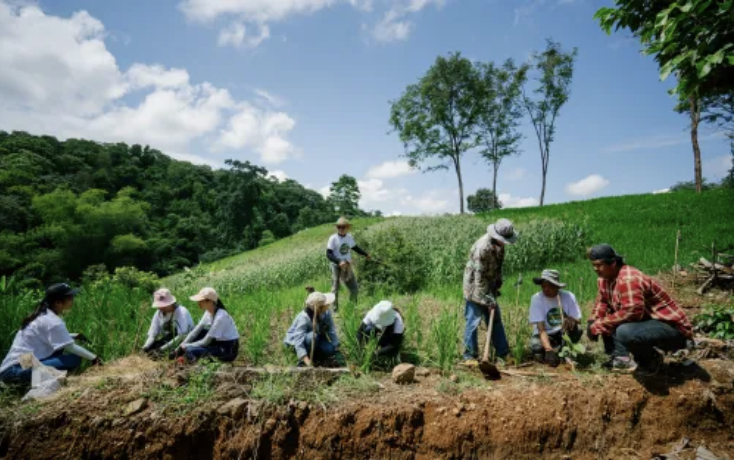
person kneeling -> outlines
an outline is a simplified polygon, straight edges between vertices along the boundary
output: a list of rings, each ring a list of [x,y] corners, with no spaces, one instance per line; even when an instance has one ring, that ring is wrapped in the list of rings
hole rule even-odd
[[[155,292],[152,307],[158,309],[153,317],[149,331],[147,341],[143,347],[143,351],[153,358],[158,357],[170,350],[174,350],[179,342],[186,338],[194,327],[194,322],[188,310],[183,306],[178,304],[175,298],[168,289],[162,288]]]
[[[531,340],[531,350],[536,360],[547,363],[552,367],[556,367],[562,362],[558,354],[565,345],[563,335],[567,334],[573,343],[579,343],[584,331],[578,326],[581,319],[581,312],[574,294],[568,291],[560,290],[567,285],[560,282],[558,270],[543,270],[541,276],[533,279],[534,284],[541,286],[542,291],[532,296],[530,309],[529,322],[535,327]],[[558,306],[562,306],[562,311]]]
[[[223,362],[232,362],[237,358],[239,347],[239,332],[233,320],[216,292],[213,288],[205,287],[196,295],[192,296],[189,300],[196,301],[205,312],[197,326],[186,338],[175,353],[179,356],[183,355],[186,361],[192,363],[206,357],[215,358]]]
[[[15,384],[30,384],[32,376],[32,368],[23,369],[20,363],[20,356],[31,352],[42,364],[56,369],[69,371],[77,369],[81,364],[83,359],[91,360],[93,365],[101,365],[102,361],[95,354],[76,344],[74,340],[86,340],[82,334],[70,334],[61,316],[72,308],[77,290],[64,283],[50,286],[47,290],[44,298],[30,315],[23,320],[20,329],[16,334],[13,342],[7,355],[0,365],[0,382]]]
[[[391,301],[381,301],[372,308],[365,316],[358,330],[358,336],[361,347],[378,333],[377,348],[375,351],[376,357],[394,357],[398,356],[403,340],[405,327],[403,319],[399,311],[396,310]]]
[[[315,292],[308,288],[310,293],[305,302],[304,310],[297,315],[287,332],[283,343],[293,348],[298,359],[298,367],[304,366],[330,365],[339,363],[338,352],[339,342],[330,307],[335,299],[335,294]],[[310,355],[313,348],[313,361]]]
[[[642,377],[656,374],[664,362],[664,356],[655,349],[672,352],[686,348],[687,340],[692,339],[692,326],[686,314],[656,280],[633,267],[625,264],[623,256],[618,255],[612,247],[604,243],[588,249],[587,254],[597,275],[598,292],[592,315],[587,324],[587,336],[596,342],[601,335],[606,353],[611,358],[604,366],[618,372],[634,372]],[[630,352],[634,356],[634,361],[629,357]]]

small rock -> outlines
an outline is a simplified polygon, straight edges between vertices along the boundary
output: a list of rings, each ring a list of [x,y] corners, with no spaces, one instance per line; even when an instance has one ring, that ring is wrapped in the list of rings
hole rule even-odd
[[[457,416],[458,417],[461,413],[461,411],[459,409],[455,408],[452,411],[453,415]]]
[[[460,403],[456,406],[456,411],[457,409],[460,413],[461,412],[465,410],[465,408],[464,404]]]
[[[427,377],[430,375],[430,371],[428,368],[422,367],[418,367],[415,371],[415,375],[418,377]]]
[[[449,378],[450,381],[454,383],[458,383],[459,379],[459,378],[456,374],[452,374]]]
[[[436,412],[439,414],[443,414],[446,410],[446,408],[445,407],[441,407],[436,410]]]
[[[468,407],[468,410],[471,411],[472,411],[476,410],[476,406],[477,407],[475,403],[471,403]]]
[[[125,419],[121,418],[116,418],[112,423],[112,428],[117,427],[124,424],[125,423]]]
[[[125,413],[124,411],[125,416],[130,416],[138,413],[144,410],[147,406],[147,399],[141,398],[130,403],[126,406]]]
[[[219,407],[218,412],[223,415],[228,415],[234,418],[239,418],[243,413],[248,404],[248,400],[238,397],[230,401]]]
[[[394,382],[398,384],[408,384],[414,382],[415,372],[415,366],[411,364],[400,364],[393,369],[392,376]]]

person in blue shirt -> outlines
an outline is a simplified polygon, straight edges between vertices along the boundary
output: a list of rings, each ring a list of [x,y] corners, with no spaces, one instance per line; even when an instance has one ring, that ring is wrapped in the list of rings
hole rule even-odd
[[[333,365],[339,363],[339,340],[337,335],[332,312],[330,308],[335,299],[335,294],[316,292],[311,288],[307,288],[309,294],[306,300],[304,309],[297,315],[286,334],[284,343],[295,351],[299,366],[306,366]],[[313,361],[310,357],[313,344]]]

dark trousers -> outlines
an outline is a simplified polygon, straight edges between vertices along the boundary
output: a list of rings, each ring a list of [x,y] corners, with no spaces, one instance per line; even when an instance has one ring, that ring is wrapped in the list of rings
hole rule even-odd
[[[185,352],[186,357],[189,362],[194,362],[207,357],[215,358],[223,362],[232,362],[237,358],[239,350],[239,339],[224,341],[214,341],[206,346],[198,347],[188,347]]]
[[[653,347],[666,351],[676,351],[686,347],[686,340],[682,333],[674,327],[658,320],[651,319],[643,321],[627,323],[618,326],[610,336],[602,336],[606,353],[612,357],[627,357],[631,353],[638,364],[644,366],[653,360],[656,352]]]
[[[531,338],[530,344],[532,353],[538,355],[545,355],[545,349],[540,338],[540,334],[534,334]],[[560,350],[565,344],[563,340],[563,332],[560,330],[552,334],[548,334],[549,340],[552,347]],[[569,337],[573,343],[578,343],[583,335],[583,332],[577,323],[575,328],[567,332]]]
[[[78,368],[82,362],[82,358],[76,355],[70,354],[65,354],[63,349],[57,351],[50,356],[42,360],[39,360],[41,364],[60,370],[72,371]],[[11,384],[30,384],[32,377],[32,368],[22,369],[21,364],[16,364],[5,370],[0,375],[0,382]]]
[[[379,335],[376,353],[377,356],[384,357],[394,357],[398,355],[403,341],[403,334],[397,334],[393,332],[393,326],[388,327],[384,332],[380,332],[375,326],[367,326],[364,322],[360,324],[358,332],[358,338],[360,346],[364,346],[367,341],[373,340],[376,335]]]

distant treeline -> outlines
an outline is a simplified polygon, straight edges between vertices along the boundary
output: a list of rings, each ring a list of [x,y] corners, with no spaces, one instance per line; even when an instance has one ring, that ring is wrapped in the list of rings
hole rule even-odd
[[[102,263],[109,272],[120,266],[132,266],[164,276],[184,267],[252,248],[292,234],[302,229],[333,221],[336,217],[334,204],[293,180],[280,181],[268,176],[267,170],[252,163],[226,160],[227,171],[175,160],[152,148],[121,143],[103,144],[87,140],[71,139],[62,142],[51,136],[37,136],[22,132],[0,132],[0,276],[13,274],[26,285],[38,285],[52,281],[79,279],[91,265],[98,271]]]

